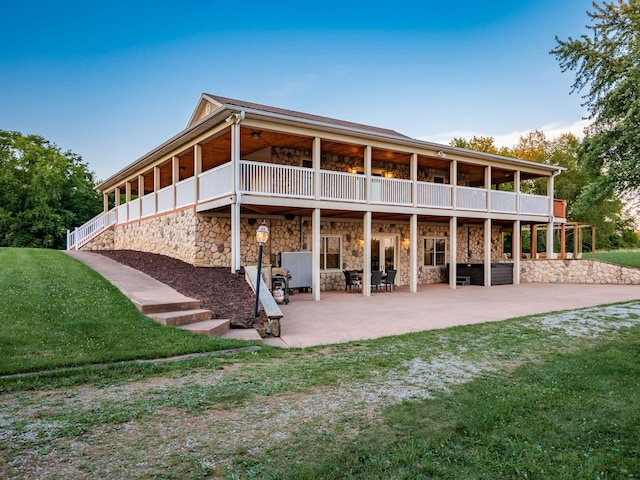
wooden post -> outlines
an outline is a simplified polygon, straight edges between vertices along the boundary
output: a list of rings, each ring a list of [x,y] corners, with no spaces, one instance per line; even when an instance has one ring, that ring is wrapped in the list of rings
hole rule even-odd
[[[595,259],[596,257],[596,225],[592,225],[592,258]]]
[[[561,226],[560,250],[560,258],[562,259],[566,259],[566,224],[562,223]]]
[[[537,258],[537,225],[533,224],[531,227],[531,244],[530,248],[531,254],[531,258],[533,259]]]

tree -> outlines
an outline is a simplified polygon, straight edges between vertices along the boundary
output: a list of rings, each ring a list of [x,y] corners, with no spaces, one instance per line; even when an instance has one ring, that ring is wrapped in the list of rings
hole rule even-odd
[[[602,173],[602,177],[593,193],[606,196],[612,188],[619,192],[637,190],[640,186],[640,0],[617,0],[611,2],[593,3],[594,11],[587,14],[592,24],[586,26],[591,35],[582,35],[577,39],[569,38],[565,42],[556,37],[557,47],[550,52],[559,62],[563,72],[570,70],[575,72],[576,77],[571,91],[584,91],[585,106],[589,109],[593,123],[583,143],[585,165],[593,171]]]
[[[450,146],[487,153],[506,156],[511,156],[508,148],[496,146],[494,137],[490,136],[489,137],[479,136],[473,136],[470,140],[460,137],[453,138],[450,142]]]
[[[66,248],[66,228],[84,223],[102,210],[101,194],[94,190],[95,183],[93,173],[89,171],[80,156],[68,151],[62,153],[58,147],[39,136],[33,135],[26,136],[19,133],[0,130],[0,246]]]

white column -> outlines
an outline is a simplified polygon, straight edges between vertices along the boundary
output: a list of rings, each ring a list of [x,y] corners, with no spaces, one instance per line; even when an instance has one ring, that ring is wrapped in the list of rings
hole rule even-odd
[[[125,219],[120,221],[128,221],[130,216],[129,211],[131,199],[131,182],[125,182],[125,201],[126,207],[125,211],[126,217]]]
[[[411,201],[413,206],[416,207],[417,205],[417,182],[418,162],[418,158],[417,154],[412,154],[410,164],[410,174],[412,185],[412,199]]]
[[[115,205],[116,207],[120,206],[121,202],[120,195],[121,197],[121,190],[118,186],[117,188],[116,186],[114,196],[115,196],[114,201],[115,199]]]
[[[144,176],[142,175],[138,175],[138,218],[141,219],[142,217],[142,198],[144,195]]]
[[[371,146],[366,146],[364,152],[364,162],[365,184],[365,199],[366,203],[371,203],[371,171],[372,155],[372,151]]]
[[[109,210],[109,200],[108,195],[110,195],[106,192],[103,192],[103,207],[104,213],[108,212]]]
[[[364,238],[364,264],[362,280],[362,291],[364,296],[371,296],[371,248],[372,234],[371,230],[372,226],[372,213],[369,211],[364,214],[363,222]]]
[[[492,223],[491,219],[485,219],[484,224],[484,287],[491,287],[491,235]]]
[[[552,219],[547,225],[547,229],[546,250],[547,259],[555,259],[554,246],[554,224]]]
[[[457,191],[456,193],[457,187],[457,171],[458,169],[457,160],[452,160],[450,164],[450,183],[452,187],[451,192],[452,197],[451,200],[453,210],[456,210],[457,206]]]
[[[320,174],[321,166],[321,140],[318,136],[313,139],[312,152],[312,164],[314,172],[314,196],[316,200],[320,200],[321,186],[321,172]]]
[[[320,228],[321,218],[321,210],[318,208],[314,208],[312,216],[312,291],[313,301],[320,301],[321,278],[320,259],[321,230]]]
[[[513,224],[512,241],[512,249],[513,271],[513,283],[516,285],[520,284],[520,275],[521,253],[521,227],[520,220],[516,220]]]
[[[417,280],[418,258],[418,243],[417,220],[417,214],[412,214],[410,221],[410,293],[417,293]]]
[[[230,205],[231,211],[231,263],[230,267],[232,273],[236,273],[241,269],[240,250],[240,232],[241,222],[240,215],[241,205],[237,202],[235,202]]]
[[[491,212],[491,167],[490,165],[486,167],[485,168],[485,179],[486,199],[486,206],[487,212]]]
[[[449,289],[456,289],[457,267],[457,225],[458,221],[457,217],[451,217],[449,224]]]
[[[161,180],[161,174],[160,167],[156,166],[155,168],[154,166],[154,197],[155,195],[154,204],[154,213],[157,213],[158,209],[158,193],[156,193],[160,190]]]
[[[241,246],[240,229],[241,231],[241,208],[240,177],[240,146],[239,131],[240,127],[236,123],[232,123],[230,128],[231,132],[231,140],[230,155],[232,166],[233,192],[235,201],[230,205],[231,211],[231,270],[233,274],[240,270],[241,266],[240,252]]]
[[[516,212],[520,214],[520,180],[521,176],[519,170],[516,170],[514,174],[514,191],[516,195]]]
[[[549,197],[549,221],[547,227],[547,258],[551,259],[555,258],[554,247],[554,179],[554,175],[548,177],[548,184],[547,193]]]
[[[202,149],[200,144],[196,144],[194,147],[194,203],[197,205],[199,201],[199,176],[202,171]]]
[[[173,199],[172,203],[174,210],[177,202],[176,195],[176,183],[180,182],[179,175],[179,159],[177,156],[173,156],[172,159],[171,171],[172,175],[171,179],[172,189],[172,195]]]

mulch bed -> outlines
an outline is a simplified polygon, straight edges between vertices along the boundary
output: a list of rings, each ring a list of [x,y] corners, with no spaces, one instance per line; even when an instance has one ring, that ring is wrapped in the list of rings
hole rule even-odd
[[[140,271],[171,287],[182,294],[201,301],[201,307],[212,310],[214,318],[229,318],[233,327],[240,328],[250,328],[255,324],[263,326],[267,319],[261,309],[258,318],[253,317],[255,297],[252,289],[245,280],[244,275],[236,275],[231,273],[229,268],[213,267],[196,267],[176,259],[164,255],[128,250],[106,250],[95,252],[106,256],[118,262]]]

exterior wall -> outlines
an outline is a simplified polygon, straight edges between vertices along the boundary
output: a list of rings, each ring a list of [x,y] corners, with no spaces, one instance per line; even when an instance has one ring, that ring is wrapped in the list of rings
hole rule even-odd
[[[114,227],[112,227],[102,232],[90,241],[81,247],[80,250],[85,251],[108,250],[114,249],[114,238],[115,236]]]
[[[522,283],[559,283],[582,284],[627,284],[640,285],[640,269],[630,268],[590,259],[581,260],[522,260],[520,276]]]
[[[484,263],[484,228],[482,225],[478,226],[473,225],[468,228],[463,225],[457,229],[457,263]],[[503,230],[498,226],[492,225],[491,240],[491,261],[496,262],[502,260],[503,248],[501,235]]]
[[[274,147],[272,150],[272,163],[290,166],[301,166],[303,159],[311,159],[312,155],[310,150],[302,150]],[[347,172],[354,167],[363,170],[363,159],[358,157],[352,157],[329,155],[323,155],[321,166],[323,170]],[[391,173],[394,178],[410,179],[410,169],[409,165],[400,165],[389,162],[372,161],[372,170],[380,169]],[[419,167],[417,181],[433,182],[435,176],[445,177],[445,183],[449,183],[449,169],[436,169]],[[464,186],[469,184],[468,176],[460,171],[458,181],[459,185]]]
[[[342,266],[340,270],[321,272],[321,290],[337,290],[344,289],[344,280],[343,269],[364,269],[364,235],[362,221],[321,221],[321,235],[340,235],[342,239]],[[197,215],[197,232],[195,256],[197,265],[208,266],[229,267],[231,263],[230,219],[226,217],[214,217]],[[279,252],[307,250],[309,239],[312,234],[311,222],[298,218],[292,220],[278,219],[268,219],[266,223],[270,231],[269,239],[263,250],[263,266],[277,265],[277,256]],[[372,223],[372,235],[396,235],[398,276],[396,281],[398,285],[408,285],[410,280],[410,252],[409,247],[410,227],[408,223]],[[418,224],[418,280],[420,284],[442,283],[447,281],[445,268],[422,266],[424,237],[448,237],[449,233],[448,223],[438,224]],[[241,249],[240,256],[242,265],[253,265],[257,264],[258,246],[255,240],[255,232],[259,224],[259,220],[243,218],[241,222]],[[483,228],[470,228],[469,233],[472,252],[472,260],[476,263],[483,262],[484,232]],[[492,230],[492,261],[500,261],[502,254],[501,229],[494,226]],[[458,261],[467,262],[466,244],[467,228],[461,226],[458,230],[458,253],[464,240],[464,252],[458,254]]]
[[[114,249],[124,249],[135,250],[166,255],[192,264],[196,264],[195,246],[196,216],[192,207],[191,208],[121,225],[116,225],[114,233]]]

